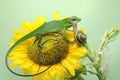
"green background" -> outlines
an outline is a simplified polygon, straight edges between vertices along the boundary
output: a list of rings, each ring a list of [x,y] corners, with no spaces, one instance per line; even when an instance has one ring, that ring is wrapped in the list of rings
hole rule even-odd
[[[36,18],[42,15],[46,17],[48,21],[53,19],[53,13],[57,10],[59,10],[61,14],[61,16],[67,15],[70,16],[74,15],[79,17],[83,20],[78,24],[79,28],[84,28],[88,35],[88,41],[91,47],[92,45],[93,49],[97,49],[99,45],[101,39],[103,35],[106,30],[111,28],[112,27],[119,27],[120,29],[120,0],[0,0],[0,80],[31,80],[31,78],[28,78],[17,76],[11,73],[6,69],[5,62],[4,63],[5,56],[9,48],[8,43],[11,42],[11,37],[13,34],[13,32],[12,31],[16,29],[20,29],[20,26],[23,22],[28,21],[34,21],[35,19]],[[111,54],[109,63],[111,71],[109,80],[120,80],[120,39],[120,35],[119,35],[116,40],[109,45],[110,54]],[[86,78],[86,80],[97,80],[97,78],[89,74],[88,75]]]

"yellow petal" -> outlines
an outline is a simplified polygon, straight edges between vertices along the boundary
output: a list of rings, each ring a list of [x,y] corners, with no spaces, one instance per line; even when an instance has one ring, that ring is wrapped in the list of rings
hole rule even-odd
[[[71,44],[69,47],[70,51],[69,49],[69,54],[74,57],[76,58],[80,58],[85,56],[86,55],[88,51],[83,47],[82,46],[80,47],[77,46],[77,44]]]
[[[28,52],[26,49],[29,47],[26,46],[19,46],[17,47],[11,51],[10,55],[18,56],[22,54],[24,56],[25,55],[26,56]]]
[[[24,74],[28,74],[29,73],[29,69],[27,68],[28,69],[24,68],[23,69]]]
[[[13,42],[8,43],[9,46],[11,46],[15,43]]]
[[[35,79],[36,76],[33,76],[32,79],[32,80],[36,80]]]
[[[56,80],[56,70],[54,66],[54,64],[48,71],[50,78],[50,80]]]
[[[82,27],[79,31],[85,34],[86,36],[87,34],[83,28]]]
[[[66,34],[66,36],[70,41],[74,41],[74,33],[72,31],[68,31],[67,29]]]
[[[61,79],[66,77],[67,78],[71,76],[67,71],[64,66],[60,63],[53,66],[56,68],[54,68],[57,72],[57,74]]]
[[[18,65],[18,63],[17,62],[13,62],[8,66],[11,68],[12,68]]]
[[[13,59],[26,59],[28,57],[27,54],[21,53],[21,55],[19,51],[19,54],[17,54],[18,52],[16,54],[14,53]]]
[[[22,37],[25,36],[25,33],[21,32],[23,31],[18,30],[14,30],[13,33],[16,34],[12,37],[13,41],[16,41]]]
[[[21,59],[17,59],[15,60],[9,65],[10,67],[11,68],[16,66],[22,63],[23,61]]]
[[[62,64],[69,72],[73,77],[75,75],[75,71],[68,60],[64,59],[62,62]]]
[[[68,18],[68,16],[63,16],[60,20]]]
[[[75,69],[80,69],[82,66],[82,64],[80,60],[76,59],[75,58],[68,55],[68,57],[66,59],[70,62],[71,66]]]
[[[23,61],[20,65],[21,68],[25,68],[32,69],[32,67],[34,63],[35,62],[33,62],[27,58],[23,60],[21,61]]]
[[[58,80],[64,80],[64,78],[58,76]]]
[[[14,30],[13,33],[17,36],[24,36],[25,34],[25,33],[19,30]]]
[[[40,68],[41,68],[38,64],[34,63],[31,67],[32,71],[31,69],[32,73],[33,74],[39,73]]]
[[[79,58],[83,58],[81,57],[86,56],[82,53],[78,52],[73,52],[69,54],[71,55],[69,56],[71,56],[78,59]]]
[[[60,19],[60,15],[59,11],[56,11],[54,14],[54,20],[59,20]]]
[[[47,72],[48,74],[48,70],[52,68],[50,67],[49,69],[49,66],[43,66],[37,65],[40,66],[39,70],[37,71],[41,72],[46,73]],[[44,71],[45,72],[43,72],[43,71]]]
[[[34,26],[33,29],[37,29],[35,28],[42,26],[46,21],[45,17],[43,16],[36,18],[36,21],[31,24]]]
[[[29,22],[25,22],[20,26],[28,33],[32,31],[33,31],[32,26],[33,25]]]
[[[46,72],[40,74],[36,76],[35,75],[35,80],[50,80],[48,71],[44,71]]]

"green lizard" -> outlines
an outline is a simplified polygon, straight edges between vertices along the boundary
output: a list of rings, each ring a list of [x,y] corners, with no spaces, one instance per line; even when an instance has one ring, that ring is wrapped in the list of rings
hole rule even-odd
[[[22,42],[34,36],[37,36],[35,37],[40,36],[41,36],[48,33],[57,32],[58,31],[62,31],[63,33],[62,32],[63,36],[63,37],[68,43],[69,41],[66,36],[65,33],[66,35],[65,31],[69,28],[72,27],[73,23],[71,22],[75,21],[79,22],[81,19],[75,16],[71,16],[73,17],[69,17],[65,19],[61,20],[56,20],[44,23],[44,24],[33,31],[29,33],[17,41],[8,51],[6,55],[5,61],[6,63],[6,65],[9,71],[17,75],[22,76],[34,76],[44,72],[52,66],[51,64],[48,68],[41,72],[36,74],[26,75],[24,75],[18,74],[11,70],[8,65],[8,61],[7,58],[12,50]],[[40,45],[39,45],[40,47],[42,46]],[[41,38],[43,37],[39,37]]]

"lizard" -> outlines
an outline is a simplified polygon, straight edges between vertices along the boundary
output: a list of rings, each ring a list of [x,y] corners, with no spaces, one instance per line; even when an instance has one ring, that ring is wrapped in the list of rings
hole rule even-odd
[[[18,75],[19,76],[24,76],[25,77],[30,76],[34,76],[42,73],[48,70],[52,65],[49,66],[49,67],[42,71],[38,73],[34,74],[25,75],[19,74],[11,70],[8,65],[8,60],[7,59],[11,51],[19,45],[19,44],[28,39],[35,36],[38,37],[43,35],[49,33],[55,32],[62,31],[63,38],[68,42],[69,42],[69,41],[66,36],[66,30],[69,30],[67,29],[73,26],[73,22],[72,24],[73,21],[79,22],[81,19],[75,16],[73,16],[60,20],[54,20],[49,22],[45,22],[44,24],[40,26],[36,29],[24,36],[17,41],[11,46],[6,55],[5,60],[6,65],[9,71],[13,73],[14,74]],[[40,37],[40,39],[41,40],[42,37]],[[37,45],[40,46],[41,48],[41,45]],[[40,42],[39,40],[39,44]]]

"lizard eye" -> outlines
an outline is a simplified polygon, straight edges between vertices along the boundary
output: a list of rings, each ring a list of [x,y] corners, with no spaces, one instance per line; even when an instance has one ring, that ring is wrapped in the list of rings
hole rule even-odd
[[[76,19],[72,19],[72,21],[76,21]]]
[[[70,21],[67,23],[71,24],[73,22]]]

